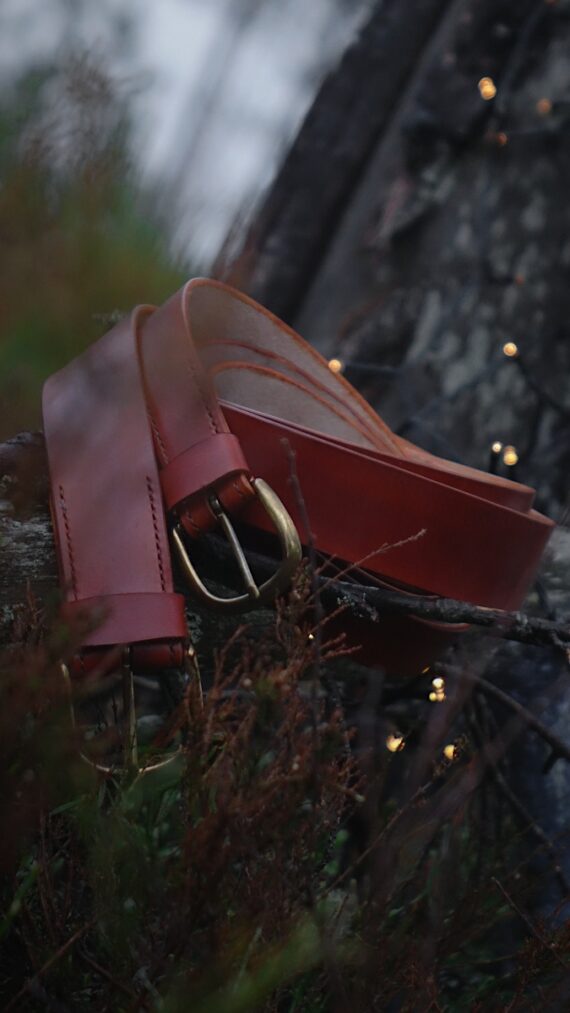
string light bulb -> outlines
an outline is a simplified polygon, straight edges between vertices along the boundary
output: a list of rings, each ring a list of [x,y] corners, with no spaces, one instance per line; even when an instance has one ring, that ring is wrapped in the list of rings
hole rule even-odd
[[[543,98],[538,100],[536,104],[536,110],[538,114],[542,116],[546,116],[550,114],[552,110],[552,101],[547,98]]]
[[[444,688],[445,683],[443,677],[435,677],[432,681],[432,685],[435,690],[440,690]]]
[[[403,737],[398,735],[390,734],[387,738],[386,742],[386,746],[389,751],[394,753],[403,750],[405,747],[405,741]]]
[[[455,744],[451,743],[444,746],[443,754],[447,760],[452,761],[456,756],[457,750]]]
[[[497,94],[497,89],[492,77],[484,77],[479,80],[478,85],[479,92],[484,101],[491,101]]]
[[[492,144],[498,147],[503,147],[507,145],[509,139],[507,133],[503,131],[491,131],[486,132],[485,139],[489,144]]]
[[[512,341],[507,341],[503,346],[502,350],[504,355],[509,358],[514,358],[518,356],[519,352],[518,347],[516,343]]]
[[[518,463],[519,457],[515,447],[510,445],[505,448],[503,454],[503,461],[506,466],[510,467],[514,467]]]
[[[497,440],[492,443],[490,452],[488,468],[490,474],[496,474],[499,461],[499,456],[503,448],[503,443]]]
[[[328,362],[329,369],[334,373],[337,374],[341,373],[343,369],[343,363],[340,359],[336,358],[331,358]]]

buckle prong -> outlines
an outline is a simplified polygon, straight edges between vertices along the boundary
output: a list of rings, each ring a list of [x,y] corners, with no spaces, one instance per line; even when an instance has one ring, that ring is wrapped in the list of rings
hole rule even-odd
[[[209,501],[212,509],[219,520],[226,537],[232,548],[234,556],[242,576],[249,595],[254,601],[259,600],[260,592],[256,584],[243,550],[232,525],[219,500],[216,496],[212,496]]]
[[[258,500],[275,527],[281,545],[282,559],[274,575],[259,586],[255,582],[239,540],[228,516],[218,498],[214,495],[210,499],[210,505],[219,522],[230,545],[246,587],[246,593],[226,598],[213,594],[203,583],[190,559],[183,540],[183,528],[177,524],[172,530],[174,546],[188,582],[195,593],[211,608],[227,612],[240,612],[271,601],[280,591],[286,588],[301,559],[302,549],[298,534],[291,518],[280,499],[263,479],[253,479],[252,484]]]

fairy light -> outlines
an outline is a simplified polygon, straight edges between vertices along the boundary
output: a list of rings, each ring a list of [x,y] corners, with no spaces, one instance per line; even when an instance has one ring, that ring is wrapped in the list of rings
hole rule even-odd
[[[437,676],[432,679],[432,688],[428,698],[431,702],[442,702],[446,699],[445,686],[445,681],[441,676]]]
[[[492,78],[488,77],[484,77],[479,80],[478,85],[479,92],[484,101],[491,101],[497,94],[497,88]]]
[[[516,343],[512,341],[507,341],[503,346],[502,350],[504,355],[509,358],[513,358],[517,357],[519,352],[518,347]]]
[[[498,467],[500,454],[503,449],[503,445],[501,441],[495,440],[491,446],[488,467],[489,474],[496,474]]]
[[[328,362],[329,369],[334,373],[337,374],[341,373],[343,369],[343,363],[341,359],[335,358],[331,358]]]
[[[490,144],[494,144],[498,147],[503,147],[507,145],[508,141],[508,136],[506,132],[502,131],[494,131],[490,130],[485,136],[485,140]]]
[[[447,760],[452,761],[456,757],[457,751],[457,747],[452,743],[445,745],[443,750],[443,754]]]
[[[503,461],[505,465],[509,467],[513,467],[517,464],[519,460],[519,456],[514,446],[510,445],[505,448],[503,454]]]
[[[390,734],[387,738],[386,742],[386,746],[389,751],[393,753],[400,751],[405,748],[405,741],[403,737],[398,735]]]
[[[547,116],[551,113],[553,104],[551,100],[547,98],[542,98],[536,102],[536,109],[537,113],[541,116]]]

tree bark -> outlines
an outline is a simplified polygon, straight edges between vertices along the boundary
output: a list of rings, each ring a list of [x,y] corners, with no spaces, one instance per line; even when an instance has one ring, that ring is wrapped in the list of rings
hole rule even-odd
[[[358,43],[324,85],[250,233],[235,274],[248,291],[282,315],[325,354],[343,360],[347,373],[393,428],[435,453],[486,469],[492,442],[514,445],[520,458],[514,476],[538,488],[539,506],[558,518],[566,505],[570,464],[570,343],[567,339],[570,212],[566,192],[570,163],[570,66],[566,57],[570,40],[569,3],[457,0],[429,18],[425,7],[422,39],[411,55],[406,87],[394,70],[402,57],[396,42],[399,20],[411,21],[405,4],[380,4]],[[356,129],[352,104],[338,100],[352,77],[363,115],[368,112],[368,131]],[[394,92],[382,91],[368,68],[382,59],[384,75],[395,83]],[[485,102],[478,86],[487,77],[497,88],[496,98]],[[508,340],[518,343],[520,358],[507,360],[501,349]],[[337,159],[334,137],[343,152]]]
[[[338,67],[326,79],[245,241],[242,254],[233,266],[227,280],[240,285],[284,319],[290,320],[299,307],[347,204],[352,201],[356,185],[371,153],[390,121],[395,107],[444,13],[455,4],[452,0],[414,0],[412,18],[400,0],[384,0],[377,7],[357,40],[347,50]]]

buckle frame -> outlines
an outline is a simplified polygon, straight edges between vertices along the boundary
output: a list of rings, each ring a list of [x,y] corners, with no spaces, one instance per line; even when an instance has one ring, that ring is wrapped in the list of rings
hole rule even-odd
[[[79,748],[78,753],[80,760],[102,775],[137,780],[155,771],[166,767],[180,760],[183,750],[182,744],[162,759],[140,766],[135,701],[134,673],[131,663],[131,652],[129,647],[124,647],[118,675],[122,685],[123,705],[123,763],[108,765],[92,760]],[[198,692],[198,705],[201,711],[204,707],[200,672],[195,650],[190,644],[185,651],[184,669],[188,680],[195,682]],[[78,732],[78,724],[75,711],[72,682],[68,665],[61,660],[59,667],[68,693],[69,716],[72,732]]]
[[[276,572],[267,580],[258,586],[254,579],[239,540],[228,516],[215,494],[210,497],[210,505],[220,524],[231,547],[246,587],[246,593],[226,598],[213,594],[203,583],[190,559],[182,538],[182,527],[178,523],[172,530],[172,536],[177,555],[189,585],[198,597],[211,608],[221,612],[230,613],[242,612],[272,601],[278,593],[286,588],[302,557],[302,548],[297,530],[287,510],[273,489],[263,479],[255,478],[251,483],[261,505],[272,522],[278,535],[282,551],[282,560]]]

